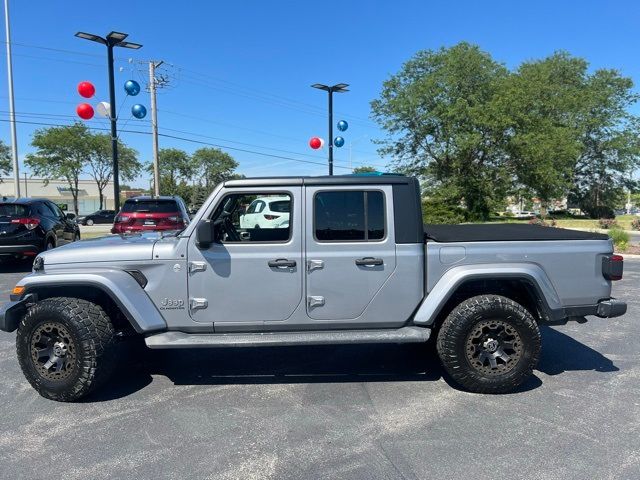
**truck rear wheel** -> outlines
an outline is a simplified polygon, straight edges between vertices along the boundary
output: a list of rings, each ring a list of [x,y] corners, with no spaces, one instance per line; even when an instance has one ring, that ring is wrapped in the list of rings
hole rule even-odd
[[[19,325],[16,342],[17,354],[20,366],[27,380],[39,394],[46,398],[58,401],[74,401],[86,395],[102,384],[112,372],[115,362],[115,334],[113,326],[108,316],[100,306],[82,299],[65,297],[43,299],[30,307]]]
[[[506,393],[514,390],[529,378],[538,361],[541,347],[541,338],[537,323],[529,311],[519,304],[508,298],[496,295],[480,295],[468,299],[459,304],[444,321],[437,338],[437,349],[440,359],[449,375],[464,388],[470,391],[480,393]]]

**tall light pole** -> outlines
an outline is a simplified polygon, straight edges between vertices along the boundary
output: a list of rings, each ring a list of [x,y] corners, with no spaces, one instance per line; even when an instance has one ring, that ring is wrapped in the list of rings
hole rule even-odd
[[[116,104],[115,94],[114,75],[113,47],[119,47],[133,49],[139,49],[143,45],[125,41],[129,34],[112,31],[104,38],[94,34],[82,32],[76,32],[76,37],[96,42],[107,46],[108,71],[110,106],[111,139],[112,143],[113,174],[114,184],[114,209],[119,212],[120,206],[119,171],[118,158]]]
[[[329,163],[329,175],[333,175],[333,93],[339,93],[348,92],[347,88],[349,85],[344,83],[340,83],[332,86],[328,86],[323,84],[316,84],[310,85],[314,88],[320,89],[328,92],[328,120],[329,124],[328,139]]]
[[[20,184],[18,158],[16,125],[15,120],[15,113],[13,85],[12,60],[10,30],[9,9],[8,0],[5,0],[4,4],[5,16],[6,45],[7,59],[8,84],[9,102],[9,118],[11,133],[12,161],[14,182],[14,194],[16,198],[20,198]]]

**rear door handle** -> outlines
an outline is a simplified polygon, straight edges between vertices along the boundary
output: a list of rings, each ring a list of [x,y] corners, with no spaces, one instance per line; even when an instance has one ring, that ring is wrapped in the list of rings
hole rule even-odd
[[[383,259],[379,258],[367,257],[359,259],[355,259],[355,264],[359,266],[379,266],[384,264]]]
[[[270,267],[281,268],[288,268],[295,267],[296,265],[296,261],[294,260],[290,260],[282,258],[280,259],[272,260],[268,261],[268,266]]]

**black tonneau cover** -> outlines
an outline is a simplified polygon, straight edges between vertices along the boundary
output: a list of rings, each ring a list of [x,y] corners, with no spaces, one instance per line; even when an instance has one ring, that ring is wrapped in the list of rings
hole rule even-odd
[[[565,240],[605,240],[609,238],[606,234],[526,224],[476,224],[448,225],[424,224],[425,241],[430,240],[443,243],[456,242],[513,241],[542,241]]]

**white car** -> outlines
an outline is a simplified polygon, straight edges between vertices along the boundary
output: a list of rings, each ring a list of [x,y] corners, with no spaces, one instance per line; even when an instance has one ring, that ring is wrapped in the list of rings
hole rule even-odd
[[[240,216],[240,228],[287,228],[289,224],[290,206],[290,198],[286,196],[257,197],[248,207],[245,214]]]

